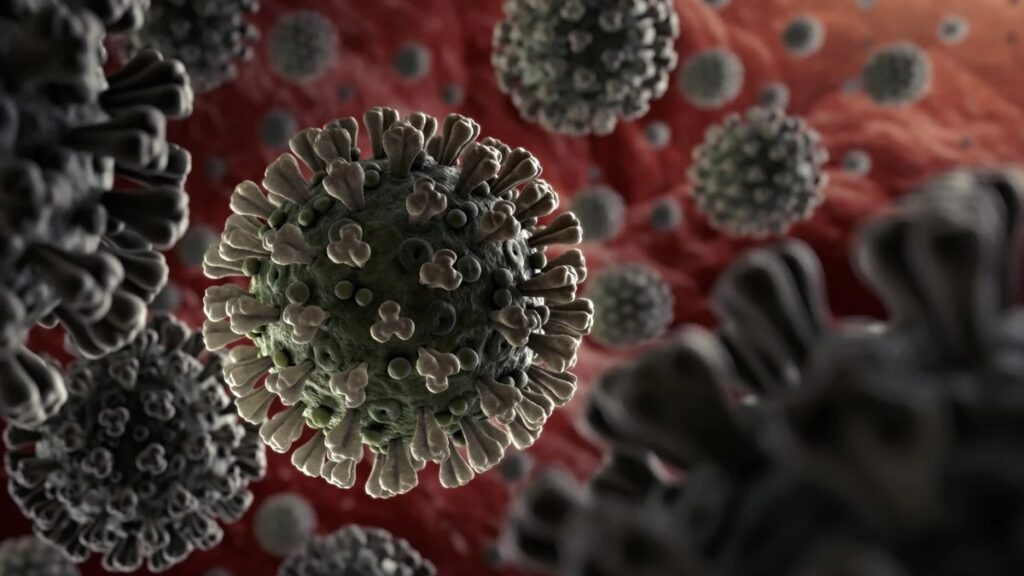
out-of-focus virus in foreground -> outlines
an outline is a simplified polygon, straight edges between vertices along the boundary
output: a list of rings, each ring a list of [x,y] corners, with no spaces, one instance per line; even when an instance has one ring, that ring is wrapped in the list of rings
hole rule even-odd
[[[703,109],[717,109],[733,101],[741,92],[744,84],[745,68],[739,57],[730,50],[723,48],[712,48],[692,54],[683,64],[678,80],[679,86],[684,96],[693,106]]]
[[[121,69],[104,79],[104,26],[94,12],[62,2],[45,0],[0,7],[0,124],[0,342],[0,417],[18,425],[36,425],[58,409],[66,396],[59,373],[22,345],[28,332],[35,324],[62,325],[82,356],[98,357],[125,344],[143,328],[146,307],[167,279],[167,266],[155,248],[167,249],[183,234],[188,218],[188,198],[181,186],[190,168],[190,155],[165,139],[166,118],[189,115],[193,98],[183,66],[152,51],[141,52]],[[107,7],[103,14],[121,24],[129,13]]]
[[[135,341],[99,360],[75,360],[66,373],[69,399],[62,409],[34,431],[10,425],[4,433],[10,496],[32,522],[36,533],[59,547],[76,562],[82,562],[92,553],[101,554],[105,571],[132,572],[145,563],[150,571],[161,572],[184,560],[194,549],[209,550],[224,536],[218,521],[236,522],[247,509],[253,498],[247,487],[251,481],[262,478],[266,467],[264,449],[255,429],[239,420],[222,381],[220,357],[206,352],[201,337],[170,316],[155,315]]]
[[[33,535],[27,535],[0,541],[0,576],[80,576],[80,572],[77,566],[64,555],[63,551],[51,544]]]
[[[932,67],[930,59],[925,51],[911,42],[899,42],[879,48],[870,56],[862,71],[861,82],[864,92],[876,103],[886,106],[899,106],[913,103],[921,99],[927,94],[932,82]]]
[[[317,433],[293,453],[292,462],[303,472],[346,488],[354,486],[356,465],[364,456],[364,443],[375,456],[365,491],[375,497],[389,497],[412,490],[426,461],[440,463],[440,481],[446,487],[460,486],[498,463],[510,443],[521,449],[532,445],[555,407],[564,405],[574,393],[576,348],[591,326],[591,303],[576,297],[576,285],[587,275],[582,252],[572,249],[548,261],[546,246],[579,243],[583,235],[576,217],[567,211],[543,226],[537,222],[558,207],[558,194],[539,177],[542,167],[530,153],[489,138],[476,142],[481,127],[470,119],[453,113],[439,127],[433,117],[417,112],[400,120],[396,110],[376,107],[363,115],[372,148],[365,160],[355,145],[359,125],[353,117],[298,132],[290,147],[314,174],[308,181],[294,156],[285,153],[269,166],[261,188],[249,180],[237,186],[231,200],[232,214],[219,243],[206,254],[205,271],[211,277],[248,276],[248,292],[231,283],[210,288],[204,298],[206,343],[215,350],[248,336],[252,343],[231,349],[224,371],[243,418],[262,423],[261,436],[277,451],[286,452],[307,426]],[[275,397],[286,407],[272,416],[269,411]]]
[[[826,35],[824,27],[819,19],[813,16],[805,15],[796,18],[787,24],[782,33],[781,38],[783,44],[787,51],[794,56],[801,58],[806,58],[820,51],[824,44]]]
[[[663,278],[656,268],[640,263],[614,264],[594,275],[587,284],[585,294],[593,303],[595,312],[591,337],[596,341],[607,346],[625,347],[638,345],[660,336],[671,323],[674,315],[674,301],[671,287]]]
[[[547,475],[527,490],[513,512],[505,545],[523,560],[561,574],[631,574],[758,575],[860,574],[1012,576],[1024,569],[1018,526],[1024,514],[1022,377],[1019,366],[1024,357],[1024,317],[1016,304],[1024,172],[957,171],[927,183],[893,212],[868,223],[855,244],[854,261],[863,279],[877,291],[890,313],[888,323],[860,318],[832,320],[825,297],[822,266],[807,246],[795,241],[748,252],[718,281],[712,301],[721,323],[717,335],[693,325],[670,345],[607,374],[594,389],[586,411],[588,428],[613,446],[604,466],[583,490],[565,475]],[[662,463],[685,473],[671,477],[660,473]]]
[[[823,199],[823,191],[828,179],[822,169],[828,158],[828,152],[821,143],[819,134],[802,119],[778,109],[753,107],[743,116],[731,113],[722,124],[710,127],[706,132],[703,143],[694,149],[693,162],[688,173],[697,208],[708,217],[709,225],[722,232],[738,236],[761,237],[784,233],[794,224],[810,217]]]
[[[526,0],[511,0],[504,3],[505,19],[494,30],[492,60],[500,89],[509,95],[522,117],[551,131],[575,135],[597,134],[602,135],[612,132],[619,121],[636,119],[647,113],[651,101],[658,99],[667,91],[670,75],[678,61],[673,44],[679,33],[678,19],[671,0],[636,0],[628,3],[615,0],[568,0],[564,2],[537,2]]]
[[[405,540],[394,536],[386,530],[348,524],[330,535],[314,537],[304,549],[286,559],[279,568],[278,576],[436,576],[436,570],[432,563],[423,557]]]
[[[319,78],[333,65],[337,57],[339,40],[335,24],[320,13],[312,10],[297,10],[283,14],[273,26],[266,42],[269,66],[276,73],[287,80],[298,83],[310,82]]]
[[[275,557],[286,557],[301,550],[313,536],[316,530],[318,520],[316,510],[308,499],[299,494],[291,492],[282,492],[270,496],[258,505],[252,524],[255,540],[264,551]]]
[[[620,233],[625,224],[627,208],[620,193],[608,185],[600,184],[584,189],[573,196],[570,210],[579,219],[584,241],[595,242],[612,240]]]
[[[177,59],[184,64],[195,90],[201,92],[209,91],[235,79],[238,73],[236,61],[249,61],[253,55],[253,45],[259,37],[257,29],[246,18],[259,9],[259,0],[228,0],[206,1],[184,0],[147,0],[148,7],[143,26],[130,34],[129,48],[135,52],[147,49],[156,49],[169,58]]]

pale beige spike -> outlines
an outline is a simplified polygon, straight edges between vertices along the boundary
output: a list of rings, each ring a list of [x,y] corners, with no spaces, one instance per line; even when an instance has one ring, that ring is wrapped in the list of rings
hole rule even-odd
[[[244,335],[259,329],[271,323],[279,321],[281,317],[281,310],[274,306],[268,305],[249,295],[244,295],[227,302],[226,308],[230,321],[231,328],[236,334]]]
[[[415,487],[418,483],[418,477],[408,447],[400,440],[393,440],[389,442],[386,456],[380,468],[380,472],[376,479],[378,485],[381,490],[379,495],[369,492],[371,483],[367,482],[367,489],[369,494],[376,497],[389,497],[406,493]]]
[[[476,139],[480,132],[480,126],[470,118],[456,114],[451,114],[445,119],[442,134],[431,141],[434,147],[428,147],[428,152],[440,165],[454,166],[458,160],[464,148]]]
[[[397,111],[391,108],[385,107],[375,107],[364,113],[363,120],[370,139],[374,158],[379,159],[387,158],[383,143],[383,133],[399,120],[399,116]]]
[[[411,446],[413,457],[424,462],[429,460],[439,464],[448,458],[449,454],[448,437],[441,428],[429,406],[418,409],[416,427]]]
[[[417,373],[425,378],[426,388],[432,393],[440,393],[448,388],[448,377],[458,373],[461,367],[458,357],[454,354],[441,352],[427,347],[420,347],[418,351],[418,358],[415,366]]]
[[[308,359],[299,364],[289,366],[267,376],[264,386],[268,390],[278,395],[284,405],[291,406],[297,403],[300,399],[306,383],[315,368],[315,364]]]
[[[362,210],[365,206],[364,188],[365,184],[365,173],[362,167],[356,163],[348,163],[336,158],[328,164],[328,172],[323,181],[324,187],[328,194],[342,202],[345,207],[352,211]]]
[[[217,322],[228,319],[228,315],[226,309],[226,305],[229,300],[250,294],[235,284],[227,284],[211,286],[206,290],[203,300],[204,313],[210,321]]]
[[[522,188],[515,199],[516,211],[516,216],[521,222],[531,218],[541,218],[554,212],[559,205],[559,196],[546,181],[539,179],[531,182]]]
[[[346,408],[351,409],[361,406],[365,402],[366,396],[365,389],[369,380],[367,362],[360,362],[339,373],[332,374],[329,381],[330,389],[333,393],[342,397]]]
[[[462,154],[461,172],[454,190],[455,194],[467,195],[481,184],[495,177],[500,168],[500,156],[497,150],[479,143],[470,143]]]
[[[347,410],[340,421],[326,436],[325,443],[333,460],[343,460],[362,461],[363,451],[360,428],[361,416],[357,410]]]
[[[259,226],[255,218],[233,214],[227,219],[219,247],[219,254],[228,261],[239,261],[250,257],[265,258],[270,256],[269,251],[265,249],[259,237]]]
[[[449,456],[441,464],[439,470],[439,480],[443,487],[448,488],[454,488],[463,486],[473,479],[475,474],[449,438],[448,442],[449,450]]]
[[[576,216],[570,212],[564,212],[554,220],[546,227],[535,232],[528,241],[530,247],[537,247],[558,244],[576,245],[582,241],[582,229]]]
[[[317,128],[306,128],[293,135],[289,142],[289,146],[292,152],[302,160],[311,171],[316,172],[324,170],[326,166],[325,162],[317,154],[314,145],[317,138],[319,137],[321,130]]]
[[[316,255],[315,249],[305,240],[300,228],[291,223],[287,223],[277,230],[270,230],[265,233],[263,238],[264,246],[271,251],[271,260],[279,265],[302,264],[311,265]]]
[[[541,429],[532,429],[525,424],[522,419],[518,418],[508,425],[513,445],[519,450],[524,450],[532,446],[539,438],[541,434]]]
[[[435,216],[443,213],[447,206],[447,196],[441,192],[436,190],[434,180],[428,177],[418,177],[413,186],[413,191],[407,196],[406,207],[410,224],[419,225],[425,223]]]
[[[422,132],[405,122],[401,122],[394,125],[383,133],[383,148],[388,159],[391,174],[396,177],[403,178],[408,175],[415,160],[424,149],[424,136]]]
[[[546,272],[559,266],[570,266],[576,273],[578,278],[578,282],[582,282],[586,280],[588,275],[584,256],[581,250],[574,248],[566,251],[557,257],[551,260],[542,268],[542,272]]]
[[[511,422],[516,407],[523,399],[522,392],[513,385],[501,383],[488,376],[484,376],[476,381],[476,389],[479,395],[481,411],[487,416],[495,418],[502,422]]]
[[[308,189],[308,185],[301,172],[295,157],[290,154],[286,153],[281,155],[267,167],[262,185],[268,192],[293,204],[301,204],[309,200],[312,196]]]
[[[515,408],[516,414],[528,428],[536,430],[540,429],[549,417],[551,412],[546,411],[544,406],[535,401],[534,397],[526,397],[525,394],[522,400]],[[550,405],[551,401],[543,397]]]
[[[502,161],[511,153],[511,148],[500,140],[496,138],[488,136],[481,140],[481,144],[494,149],[498,152],[500,161]]]
[[[304,404],[298,404],[276,413],[260,427],[259,434],[266,444],[279,453],[287,452],[295,441],[300,437],[305,423],[303,417]]]
[[[270,406],[276,398],[274,394],[263,388],[259,388],[254,390],[248,394],[240,397],[235,400],[236,408],[240,417],[247,422],[251,424],[260,424],[266,421],[268,416]]]
[[[550,335],[538,333],[533,333],[529,339],[527,346],[536,353],[547,366],[556,371],[563,372],[575,365],[576,361],[576,351],[578,347],[579,341],[569,336],[563,335]]]
[[[533,364],[527,371],[530,382],[536,385],[547,393],[548,397],[561,407],[567,404],[572,398],[577,388],[575,375],[569,372],[555,372]]]
[[[513,304],[489,313],[495,327],[504,337],[508,343],[514,346],[524,346],[531,333],[541,328],[541,317],[535,310],[528,310],[519,304]]]
[[[307,476],[316,477],[320,477],[325,462],[326,448],[324,442],[324,434],[322,430],[316,433],[312,438],[293,452],[291,459],[293,465],[300,471]]]
[[[514,148],[504,160],[491,191],[493,195],[500,196],[524,182],[537,178],[542,172],[541,165],[531,153],[522,148]]]
[[[529,296],[544,297],[545,301],[559,304],[571,302],[575,299],[576,289],[578,278],[574,270],[568,266],[559,266],[518,283],[517,288],[524,294]]]
[[[415,112],[408,115],[405,120],[409,124],[424,134],[424,142],[429,142],[436,131],[437,127],[437,122],[434,117],[421,112]]]
[[[230,321],[226,320],[217,321],[207,320],[203,322],[202,330],[205,346],[210,350],[214,351],[219,350],[243,338],[243,336],[237,334],[231,330]]]
[[[387,453],[374,453],[370,473],[364,485],[364,491],[372,497],[378,499],[385,498],[395,495],[387,489],[382,482],[383,473],[387,459]]]
[[[548,320],[544,327],[546,333],[559,334],[566,334],[571,336],[580,337],[590,333],[593,325],[594,306],[589,299],[580,298],[568,303],[549,307],[550,312]]]
[[[475,472],[482,473],[494,467],[504,456],[505,449],[500,442],[481,430],[487,421],[475,422],[468,418],[463,418],[460,422],[460,427],[466,440],[467,453],[470,465]]]
[[[317,154],[323,161],[328,163],[336,161],[349,162],[352,160],[352,146],[354,141],[350,133],[346,129],[329,124],[318,134],[314,144],[314,148]],[[354,123],[354,119],[350,118]]]
[[[264,194],[257,184],[247,179],[236,186],[230,198],[230,208],[236,214],[261,218],[267,220],[274,211],[276,207]]]
[[[401,305],[392,300],[382,302],[378,309],[378,320],[370,328],[370,335],[377,343],[387,343],[392,337],[397,336],[400,340],[405,341],[411,338],[415,331],[415,322],[410,318],[401,316]]]
[[[338,240],[329,243],[326,247],[326,254],[332,262],[349,266],[355,268],[363,268],[370,259],[372,255],[371,245],[362,240],[363,230],[361,226],[353,221],[338,228]]]
[[[308,344],[313,341],[322,326],[329,318],[328,313],[321,308],[313,305],[307,306],[296,303],[290,303],[282,312],[281,319],[291,330],[292,338],[295,343],[302,344]]]
[[[493,242],[500,242],[517,238],[521,231],[521,225],[514,215],[514,206],[511,202],[499,201],[494,204],[493,209],[483,213],[473,237],[474,241],[479,244]]]
[[[208,278],[215,279],[220,279],[237,276],[245,276],[241,261],[230,261],[220,255],[220,242],[218,241],[210,246],[205,252],[203,260],[203,269],[204,273]]]
[[[430,288],[441,289],[449,292],[458,289],[462,282],[463,276],[455,267],[457,256],[454,251],[447,249],[441,249],[434,253],[431,259],[422,264],[419,271],[419,283]]]
[[[235,347],[229,352],[224,364],[223,372],[226,383],[233,389],[238,389],[246,391],[250,390],[255,386],[259,379],[265,375],[274,364],[268,356],[262,356],[258,348],[245,345]]]
[[[355,461],[351,460],[329,461],[324,465],[321,474],[331,484],[339,488],[348,489],[354,486],[356,479]]]

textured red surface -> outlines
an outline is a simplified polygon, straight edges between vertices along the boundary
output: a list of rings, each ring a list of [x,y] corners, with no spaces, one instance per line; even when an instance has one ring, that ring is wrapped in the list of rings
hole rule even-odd
[[[860,10],[854,0],[735,0],[721,13],[706,8],[700,0],[676,0],[682,31],[677,47],[682,59],[697,50],[718,45],[730,47],[743,59],[747,72],[742,96],[725,109],[708,112],[689,107],[674,84],[644,120],[623,124],[609,137],[582,139],[554,136],[521,121],[511,104],[498,90],[489,64],[491,31],[501,12],[501,0],[266,0],[257,21],[266,38],[270,25],[286,11],[305,7],[322,13],[336,24],[342,43],[336,62],[324,76],[301,87],[284,81],[268,70],[265,43],[235,83],[199,98],[193,118],[172,128],[172,137],[192,150],[195,168],[190,182],[193,221],[220,231],[233,185],[243,179],[259,180],[267,163],[280,152],[263,147],[259,135],[260,121],[270,109],[287,108],[303,128],[381,105],[442,115],[454,110],[477,119],[486,134],[532,151],[544,164],[544,175],[566,198],[590,181],[593,165],[626,199],[631,212],[626,230],[610,244],[585,247],[592,270],[617,261],[645,261],[659,267],[676,291],[676,322],[713,322],[705,297],[722,267],[754,243],[726,238],[710,229],[689,202],[684,174],[692,151],[708,125],[755,102],[762,84],[783,80],[791,89],[790,110],[806,117],[822,134],[832,156],[827,200],[811,220],[794,228],[791,235],[811,243],[828,270],[830,299],[838,312],[880,314],[877,304],[867,298],[847,263],[847,244],[858,223],[928,176],[957,165],[992,165],[1024,161],[1024,37],[1024,7],[1013,0],[877,0],[874,10]],[[167,574],[201,576],[207,569],[220,566],[239,576],[272,576],[278,563],[255,545],[249,524],[261,498],[279,491],[292,490],[308,497],[319,513],[319,533],[352,522],[381,526],[411,541],[446,576],[466,576],[502,572],[487,566],[482,550],[497,536],[512,491],[493,471],[456,491],[443,490],[429,472],[414,492],[388,501],[373,501],[359,490],[342,491],[293,470],[287,458],[271,453],[268,478],[254,488],[258,501],[242,521],[228,528],[224,544],[210,552],[196,554]],[[933,62],[935,79],[929,96],[914,106],[883,110],[862,95],[841,89],[859,70],[872,46],[909,39],[926,48]],[[540,464],[558,462],[583,475],[597,464],[598,451],[580,438],[570,423],[584,391],[570,408],[554,418],[531,454]],[[818,16],[828,30],[824,49],[809,59],[786,56],[777,38],[788,20],[805,12]],[[201,322],[201,296],[207,282],[199,269],[183,267],[171,252],[172,279],[184,289],[179,315],[195,327]],[[397,48],[410,40],[430,48],[433,68],[422,79],[402,80],[391,65]],[[684,224],[676,231],[658,234],[647,225],[649,206],[664,196],[679,197],[685,208]],[[585,342],[578,371],[584,390],[602,370],[637,352],[610,352]],[[952,48],[939,44],[935,32],[941,17],[958,13],[971,23],[970,37]],[[875,163],[869,178],[855,178],[835,169],[846,150],[867,149]],[[0,498],[0,538],[28,531],[28,525],[6,495]],[[654,152],[644,139],[644,125],[655,118],[668,123],[674,135],[668,148]],[[445,106],[441,90],[450,83],[464,88],[465,100],[455,108]],[[203,169],[214,157],[226,161],[227,173],[214,182]],[[33,346],[52,351],[60,349],[59,335],[37,334]],[[85,565],[88,576],[102,573],[95,561]],[[340,87],[352,91],[349,100],[339,98]]]

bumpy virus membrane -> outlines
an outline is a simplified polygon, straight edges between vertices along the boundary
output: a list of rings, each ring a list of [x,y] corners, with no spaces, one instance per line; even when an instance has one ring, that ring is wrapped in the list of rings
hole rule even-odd
[[[596,185],[581,191],[572,198],[570,211],[579,219],[582,229],[584,241],[604,241],[613,239],[621,232],[625,224],[627,208],[621,195],[614,189],[606,185]]]
[[[494,31],[492,60],[500,90],[509,95],[522,117],[551,131],[575,135],[610,134],[619,121],[636,119],[646,114],[652,101],[661,97],[668,88],[670,74],[678,63],[674,43],[679,33],[678,19],[670,0],[569,0],[556,2],[548,0],[512,0],[504,4],[505,20],[499,23]]]
[[[102,568],[114,572],[132,572],[145,563],[149,570],[159,573],[182,561],[195,549],[209,550],[222,540],[223,532],[217,521],[233,522],[239,519],[253,500],[247,484],[263,476],[266,466],[264,449],[255,429],[244,424],[237,416],[222,381],[220,357],[206,353],[201,336],[169,316],[157,315],[131,344],[101,359],[75,361],[67,372],[69,399],[62,409],[34,431],[10,425],[4,432],[10,496],[32,523],[37,535],[61,548],[73,561],[82,562],[92,553],[102,554]]]
[[[188,71],[193,87],[200,92],[210,91],[235,79],[238,73],[236,61],[249,61],[253,55],[253,45],[259,38],[258,30],[247,20],[247,16],[259,10],[259,0],[226,0],[208,1],[182,0],[149,0],[144,25],[130,35],[130,49],[134,52],[147,49],[156,49],[168,57],[180,60]]]
[[[23,536],[0,541],[0,576],[80,576],[80,572],[77,567],[72,561],[65,557],[62,551],[51,544],[34,536]]]
[[[900,42],[880,48],[870,56],[862,71],[861,80],[863,91],[876,103],[886,106],[899,106],[913,103],[924,97],[930,88],[933,74],[930,58],[924,50],[910,42]]]
[[[249,276],[248,292],[233,284],[212,287],[204,296],[206,345],[217,350],[247,335],[252,344],[233,348],[224,369],[242,417],[262,424],[261,435],[276,451],[286,452],[308,426],[316,434],[293,453],[292,461],[302,472],[350,488],[366,444],[375,456],[365,491],[376,498],[409,492],[418,482],[417,473],[429,460],[440,464],[440,482],[447,487],[460,486],[498,463],[510,443],[523,450],[534,442],[554,408],[566,404],[576,388],[571,369],[580,339],[591,329],[591,302],[576,298],[576,285],[587,275],[582,252],[572,249],[549,261],[545,255],[546,245],[580,243],[582,233],[575,215],[564,213],[542,227],[536,221],[557,209],[558,195],[539,177],[541,166],[530,153],[489,138],[475,142],[481,128],[469,118],[450,114],[437,135],[435,118],[416,112],[401,120],[395,110],[375,107],[363,116],[372,146],[372,157],[360,161],[355,118],[345,118],[299,132],[291,141],[291,148],[314,173],[307,182],[294,156],[285,153],[268,167],[262,187],[248,181],[238,185],[230,201],[233,212],[219,243],[206,254],[205,271],[210,277]],[[267,419],[275,397],[286,407]],[[456,446],[465,446],[468,463]]]
[[[672,345],[609,373],[596,387],[587,410],[588,427],[615,447],[585,491],[564,475],[549,475],[527,490],[513,512],[505,545],[525,561],[562,574],[636,574],[751,575],[868,574],[903,575],[1020,574],[1024,563],[1018,528],[1024,515],[1024,400],[1019,366],[1024,357],[1024,315],[1016,304],[1024,173],[955,172],[925,185],[894,213],[871,221],[856,243],[853,260],[891,312],[888,323],[855,319],[832,321],[825,298],[822,267],[810,249],[797,241],[752,251],[730,269],[714,290],[713,303],[721,322],[717,335],[692,326]],[[652,460],[685,471],[685,480],[670,480]]]
[[[828,158],[828,152],[820,142],[820,135],[802,119],[775,108],[752,107],[744,117],[733,113],[720,125],[710,127],[705,134],[703,143],[694,150],[693,161],[688,173],[692,186],[690,191],[698,209],[708,217],[709,224],[719,231],[738,236],[763,237],[786,232],[792,225],[810,217],[823,199],[823,190],[829,179],[822,169]]]
[[[142,52],[105,80],[103,74],[103,25],[96,13],[61,2],[42,0],[0,6],[0,128],[0,351],[0,417],[20,425],[37,424],[58,409],[66,395],[59,373],[22,345],[29,329],[36,324],[62,324],[81,355],[96,358],[125,344],[143,328],[146,305],[162,287],[168,275],[165,260],[153,248],[167,249],[181,236],[188,221],[187,196],[181,186],[190,168],[189,153],[165,141],[166,118],[188,115],[193,97],[182,65],[150,51]],[[117,26],[132,26],[136,19],[131,5],[114,2],[88,2],[102,8],[100,16]]]
[[[703,109],[717,109],[733,101],[741,92],[744,84],[745,68],[739,57],[729,50],[722,48],[713,48],[692,54],[683,65],[678,81],[680,89],[685,97],[693,106]]]
[[[658,270],[645,264],[633,263],[614,264],[593,276],[586,288],[585,296],[593,302],[595,313],[591,337],[596,341],[607,346],[626,347],[640,344],[662,335],[674,317],[674,300],[671,287],[662,277]]]
[[[355,525],[348,525],[327,536],[318,536],[311,540],[304,550],[286,559],[279,568],[277,576],[436,576],[436,570],[432,563],[424,558],[405,540],[394,536],[386,530]]]

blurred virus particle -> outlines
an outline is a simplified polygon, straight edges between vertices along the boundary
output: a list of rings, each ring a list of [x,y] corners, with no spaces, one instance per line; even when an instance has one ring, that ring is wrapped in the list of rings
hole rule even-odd
[[[954,45],[962,43],[968,37],[970,30],[969,22],[961,16],[955,15],[951,15],[942,19],[938,27],[938,37],[943,44],[950,45]]]
[[[191,224],[176,246],[175,251],[179,262],[190,267],[201,266],[205,253],[209,247],[218,241],[219,234],[209,226],[197,222]]]
[[[674,300],[671,288],[657,269],[643,263],[622,263],[613,265],[596,273],[586,286],[585,295],[593,302],[594,318],[591,337],[600,344],[612,347],[629,347],[644,343],[662,335],[674,318]]]
[[[704,0],[704,4],[714,9],[719,10],[724,8],[730,5],[732,0]]]
[[[821,143],[820,135],[802,119],[777,109],[753,107],[743,116],[731,113],[722,124],[710,127],[705,134],[703,143],[694,149],[693,162],[688,173],[692,186],[690,192],[699,211],[706,215],[711,226],[723,233],[744,237],[762,237],[785,233],[794,224],[810,217],[824,198],[823,191],[829,179],[822,169],[828,158],[828,152]]]
[[[127,346],[100,359],[75,361],[67,371],[69,399],[60,411],[34,431],[11,426],[5,430],[5,463],[12,499],[33,523],[36,534],[60,547],[72,559],[81,563],[92,553],[102,554],[102,568],[112,572],[132,572],[145,563],[150,571],[161,572],[182,561],[195,549],[208,550],[218,544],[224,534],[217,521],[234,522],[242,516],[253,499],[247,484],[262,478],[266,467],[264,449],[255,430],[236,416],[220,375],[220,357],[206,352],[201,336],[170,316],[155,314],[141,334]]]
[[[658,201],[651,207],[649,215],[649,220],[651,228],[658,232],[665,232],[677,229],[682,224],[683,214],[683,209],[678,199],[671,197],[666,197]]]
[[[587,574],[585,567],[601,566],[597,574],[614,574],[629,559],[631,574],[941,574],[1018,574],[1023,563],[1018,535],[995,527],[1017,524],[1024,508],[1022,417],[1020,361],[1024,360],[1024,316],[1016,302],[1024,179],[1023,172],[954,171],[925,185],[893,211],[868,223],[855,242],[853,259],[858,272],[890,311],[890,322],[850,318],[832,319],[825,296],[824,270],[811,249],[797,240],[748,252],[723,275],[711,293],[720,324],[716,334],[692,325],[669,345],[608,373],[594,387],[585,410],[587,429],[612,446],[604,465],[583,489],[565,475],[546,475],[527,489],[511,515],[505,548],[522,560],[560,574]],[[672,479],[658,472],[662,463],[681,471]]]
[[[432,59],[431,53],[429,49],[423,45],[417,42],[408,42],[400,46],[394,57],[393,64],[395,70],[398,75],[404,79],[412,81],[421,79],[430,72]]]
[[[913,103],[923,98],[931,86],[932,78],[932,65],[926,52],[911,42],[898,42],[878,49],[869,58],[862,71],[861,77],[862,89],[876,103],[885,106],[899,106]]]
[[[672,135],[671,127],[663,121],[659,120],[654,120],[647,123],[644,129],[645,138],[651,148],[657,151],[665,149],[671,143]]]
[[[150,311],[172,313],[176,312],[182,303],[182,297],[181,288],[173,280],[169,280],[155,297],[149,306]]]
[[[515,483],[525,478],[533,466],[533,458],[527,452],[515,451],[507,455],[498,466],[497,469],[503,481],[509,484]]]
[[[787,85],[781,82],[772,82],[763,86],[759,93],[759,104],[764,107],[769,108],[776,108],[784,111],[789,105],[790,99],[790,91]]]
[[[566,212],[542,227],[536,221],[556,210],[559,196],[540,176],[540,164],[530,153],[489,138],[475,143],[481,127],[470,119],[453,113],[439,126],[433,117],[417,112],[401,120],[393,108],[374,108],[363,115],[372,149],[365,161],[356,147],[358,123],[349,117],[298,132],[290,146],[314,175],[307,182],[294,155],[284,153],[267,168],[262,189],[250,180],[239,184],[231,198],[232,211],[220,241],[206,254],[205,271],[211,277],[248,276],[248,292],[233,284],[211,287],[204,298],[206,344],[215,350],[248,336],[252,344],[232,348],[224,371],[243,419],[262,424],[261,435],[274,450],[285,453],[308,426],[317,432],[291,455],[293,464],[306,475],[319,476],[342,488],[353,487],[366,444],[375,457],[365,489],[372,497],[390,497],[413,489],[427,460],[440,464],[440,482],[446,487],[461,486],[498,463],[510,443],[521,450],[533,444],[554,408],[566,404],[575,390],[576,348],[592,324],[591,302],[576,298],[576,285],[587,275],[582,253],[574,248],[549,261],[544,254],[548,245],[580,243],[583,234],[576,216]],[[276,396],[286,408],[267,419]]]
[[[457,106],[462,104],[465,100],[465,90],[460,84],[445,84],[442,89],[442,101],[449,106]]]
[[[281,108],[276,108],[271,110],[265,115],[260,124],[260,140],[265,146],[277,150],[286,148],[290,139],[298,130],[298,123],[291,111]]]
[[[289,556],[302,550],[314,535],[318,520],[316,511],[307,498],[293,492],[285,492],[269,496],[258,507],[252,525],[254,536],[260,547],[270,555],[281,558]]]
[[[259,38],[259,32],[246,18],[259,9],[259,0],[225,0],[198,2],[191,0],[149,0],[143,26],[130,34],[128,46],[131,54],[152,48],[184,64],[194,89],[199,92],[207,92],[235,79],[238,73],[236,61],[249,61],[253,54],[253,45]]]
[[[867,176],[870,172],[872,167],[872,158],[866,151],[859,149],[854,149],[846,153],[842,159],[842,169],[853,175],[861,177]]]
[[[570,211],[578,218],[582,230],[583,240],[587,242],[598,242],[611,240],[618,236],[625,224],[627,209],[621,194],[611,187],[604,184],[599,184],[587,188],[576,194],[572,199]]]
[[[744,84],[745,68],[739,57],[725,48],[711,48],[694,54],[686,60],[679,76],[679,85],[685,98],[695,107],[703,109],[714,109],[719,108],[733,101],[741,92]]]
[[[858,7],[864,10],[870,10],[874,8],[877,0],[856,0]]]
[[[222,181],[227,176],[227,163],[223,157],[216,156],[212,156],[207,158],[204,164],[204,174],[207,181],[217,183]]]
[[[494,31],[492,60],[500,89],[509,96],[522,117],[551,131],[573,135],[604,135],[612,132],[620,120],[632,120],[645,116],[652,101],[664,96],[677,61],[674,43],[679,34],[678,19],[671,0],[639,0],[628,2],[616,0],[568,0],[564,2],[539,2],[531,0],[510,0],[504,4],[505,20],[499,23]]]
[[[806,58],[819,52],[824,44],[826,35],[824,27],[819,19],[813,16],[805,15],[794,19],[787,24],[782,33],[781,38],[783,45],[790,54],[799,58]]]
[[[339,38],[334,24],[319,12],[308,10],[296,10],[285,14],[273,25],[267,43],[269,65],[274,72],[287,80],[297,83],[306,83],[321,77],[335,62],[338,52]]]
[[[0,576],[80,576],[80,572],[77,566],[64,555],[63,551],[51,544],[33,535],[11,538],[0,542]]]
[[[165,140],[166,118],[189,115],[193,98],[183,66],[149,50],[140,53],[119,70],[104,79],[104,28],[94,12],[62,2],[43,0],[0,9],[0,100],[0,278],[0,418],[25,427],[39,423],[59,408],[66,395],[59,374],[23,345],[28,331],[37,323],[50,327],[61,324],[81,355],[96,358],[125,344],[144,327],[146,305],[163,286],[168,272],[164,258],[153,248],[168,249],[184,231],[188,218],[188,197],[182,186],[191,164],[188,153]],[[105,3],[104,13],[119,22],[131,13]]]
[[[279,568],[277,576],[436,576],[436,570],[432,563],[424,558],[405,540],[394,536],[387,530],[348,524],[330,535],[314,537],[302,551],[286,559]]]

